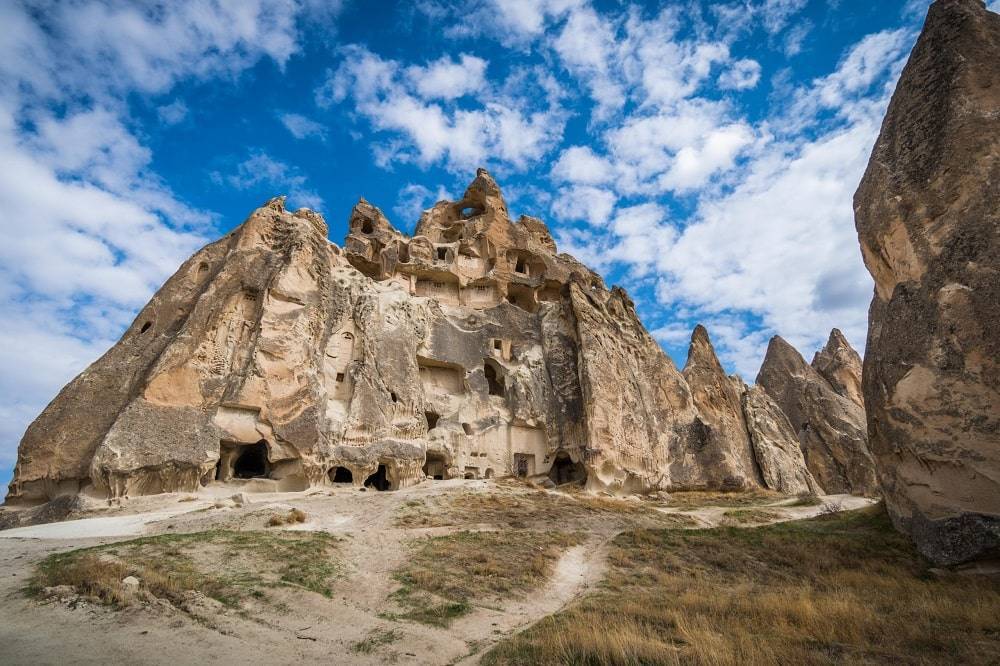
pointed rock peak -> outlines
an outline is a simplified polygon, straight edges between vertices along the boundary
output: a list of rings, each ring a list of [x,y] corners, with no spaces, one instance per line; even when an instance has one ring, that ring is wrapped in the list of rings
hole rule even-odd
[[[485,209],[499,212],[506,217],[507,213],[506,203],[499,186],[490,174],[484,168],[479,168],[474,179],[467,188],[460,203],[465,206],[474,208],[478,206]]]
[[[840,330],[836,328],[833,328],[825,346],[815,354],[811,365],[815,368],[826,359],[832,359],[836,358],[841,359],[841,363],[857,364],[860,371],[861,358],[857,351],[853,348]]]
[[[761,383],[761,378],[768,370],[782,368],[789,372],[804,369],[811,369],[800,353],[789,343],[776,334],[769,342],[766,354],[757,378],[757,383]]]
[[[359,235],[363,237],[387,233],[394,235],[399,234],[380,209],[361,198],[352,210],[349,220],[349,235]]]
[[[697,367],[706,368],[723,375],[725,373],[719,361],[706,328],[699,323],[693,330],[684,372],[688,371]]]
[[[279,195],[268,200],[262,207],[271,209],[280,212],[284,212],[285,210],[286,195]]]

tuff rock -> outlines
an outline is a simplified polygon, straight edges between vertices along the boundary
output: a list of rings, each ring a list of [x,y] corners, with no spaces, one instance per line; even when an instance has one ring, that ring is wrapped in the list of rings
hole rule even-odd
[[[835,391],[829,382],[807,363],[797,350],[778,335],[770,340],[764,361],[757,377],[757,383],[774,401],[786,416],[799,442],[807,467],[821,487],[828,493],[849,493],[874,496],[879,493],[873,460],[868,450],[864,409]]]
[[[827,343],[823,349],[816,352],[812,361],[811,365],[830,385],[838,393],[864,409],[864,403],[862,393],[862,360],[860,356],[850,345],[840,330],[834,327],[831,332]]]
[[[194,254],[161,288],[116,345],[64,388],[25,432],[7,500],[29,502],[78,493],[112,499],[141,494],[196,491],[202,484],[229,484],[238,492],[292,490],[341,483],[387,491],[433,478],[523,476],[547,483],[585,482],[589,488],[620,492],[770,486],[788,493],[812,487],[807,473],[771,403],[746,397],[742,381],[726,377],[703,328],[696,329],[683,375],[642,325],[627,294],[558,249],[544,223],[526,215],[512,222],[499,187],[482,169],[459,201],[442,201],[422,214],[412,238],[396,229],[377,208],[362,199],[352,211],[343,248],[329,242],[324,218],[311,210],[287,211],[282,197],[269,201],[229,234]]]
[[[938,563],[949,564],[997,554],[1000,544],[1000,217],[1000,15],[987,11],[980,0],[938,0],[929,9],[925,25],[895,90],[865,174],[854,199],[857,229],[865,262],[876,283],[870,310],[863,388],[870,445],[877,464],[889,512],[896,526],[910,535],[923,553]]]

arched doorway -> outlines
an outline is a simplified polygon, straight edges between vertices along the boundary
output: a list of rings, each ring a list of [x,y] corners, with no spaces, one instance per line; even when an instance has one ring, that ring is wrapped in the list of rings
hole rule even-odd
[[[574,463],[568,453],[564,452],[559,452],[556,456],[549,473],[549,478],[556,486],[573,483],[584,484],[587,478],[586,470],[583,464],[578,462]]]
[[[233,477],[242,479],[264,478],[268,476],[270,465],[268,459],[267,443],[263,439],[255,444],[240,446],[233,464]]]
[[[331,482],[335,484],[349,484],[353,483],[353,475],[351,471],[345,467],[340,466],[332,468],[329,472],[329,477]]]
[[[379,491],[383,491],[390,490],[391,484],[389,480],[386,466],[383,464],[379,464],[375,473],[371,475],[365,480],[364,485]]]

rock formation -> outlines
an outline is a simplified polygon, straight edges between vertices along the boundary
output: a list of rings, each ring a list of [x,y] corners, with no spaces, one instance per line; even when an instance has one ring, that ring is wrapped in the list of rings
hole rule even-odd
[[[872,459],[867,447],[865,416],[863,408],[841,395],[789,344],[777,335],[770,340],[765,358],[756,381],[775,402],[786,416],[797,436],[808,468],[822,488],[829,493],[849,493],[873,496],[879,493]]]
[[[831,332],[827,343],[823,349],[816,352],[811,365],[830,385],[837,393],[863,408],[864,404],[861,387],[862,377],[862,361],[860,356],[850,345],[839,329],[834,328]]]
[[[750,479],[758,486],[763,485],[763,479],[755,458],[742,406],[743,382],[726,375],[716,355],[707,331],[703,326],[698,325],[693,332],[683,375],[690,387],[697,412],[696,422],[702,435],[696,454],[702,461],[701,467],[719,473],[719,478],[711,479],[711,486],[721,488],[742,488]]]
[[[758,466],[766,487],[785,494],[820,494],[825,492],[816,481],[807,466],[796,434],[784,413],[760,386],[744,387],[742,395],[742,409]]]
[[[557,248],[545,224],[530,216],[511,222],[501,191],[487,172],[480,170],[460,201],[441,201],[423,214],[411,238],[393,227],[379,209],[362,200],[353,209],[343,249],[328,241],[325,221],[311,210],[286,211],[281,197],[267,203],[227,236],[197,252],[162,287],[117,344],[64,388],[24,434],[8,500],[39,501],[79,493],[108,498],[173,491],[189,492],[209,483],[227,483],[245,489],[293,490],[341,482],[392,490],[430,478],[525,476],[621,492],[656,490],[774,488],[783,492],[804,492],[815,487],[774,405],[725,375],[703,327],[696,329],[683,375],[641,324],[625,291],[606,288],[599,276]]]
[[[940,563],[954,563],[995,554],[1000,550],[1000,16],[986,10],[980,0],[938,0],[929,9],[925,26],[896,87],[866,173],[855,196],[856,223],[865,262],[875,281],[864,367],[864,394],[870,440],[890,513],[896,526],[911,535],[923,553]]]
[[[714,472],[718,477],[710,479],[712,488],[733,489],[760,486],[788,494],[823,492],[806,467],[798,441],[787,420],[773,401],[758,387],[747,387],[739,377],[726,375],[717,357],[706,329],[699,324],[693,332],[683,375],[691,389],[698,415],[696,422],[701,433],[700,444],[695,453],[699,460],[699,467]]]

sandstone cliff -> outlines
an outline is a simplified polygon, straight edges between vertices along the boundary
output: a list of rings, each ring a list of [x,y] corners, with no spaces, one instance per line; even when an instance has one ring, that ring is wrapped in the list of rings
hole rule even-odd
[[[361,199],[352,212],[343,249],[328,241],[325,220],[310,210],[288,212],[281,197],[268,202],[228,235],[198,252],[163,286],[116,345],[65,387],[24,434],[8,500],[38,501],[82,492],[111,499],[140,494],[193,490],[210,483],[231,484],[247,490],[299,490],[338,482],[392,490],[430,478],[523,476],[622,492],[680,489],[743,489],[767,487],[792,494],[816,489],[776,405],[725,374],[703,327],[696,328],[686,368],[682,374],[642,325],[629,296],[557,248],[545,224],[527,215],[511,222],[500,188],[482,169],[460,200],[440,202],[423,214],[412,238],[396,229],[378,208]]]
[[[817,371],[807,364],[798,351],[779,336],[775,336],[770,341],[765,358],[756,381],[777,404],[786,416],[797,436],[808,468],[822,488],[829,493],[850,493],[874,496],[879,493],[873,462],[867,447],[865,416],[863,408],[839,394]]]
[[[910,534],[924,553],[938,562],[953,563],[997,552],[1000,547],[1000,15],[988,12],[979,0],[939,0],[930,7],[923,31],[898,82],[867,170],[855,196],[856,224],[866,265],[875,281],[864,370],[864,394],[871,448],[877,462],[889,511],[896,525]]]

